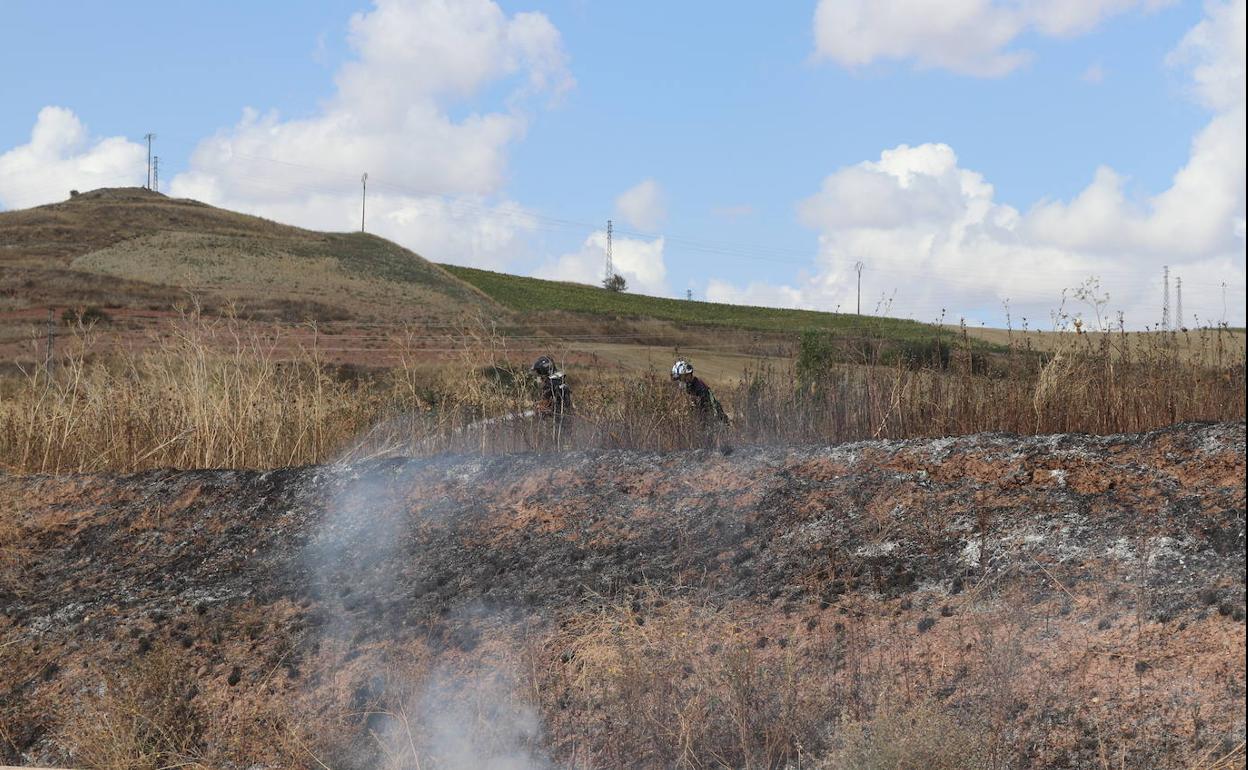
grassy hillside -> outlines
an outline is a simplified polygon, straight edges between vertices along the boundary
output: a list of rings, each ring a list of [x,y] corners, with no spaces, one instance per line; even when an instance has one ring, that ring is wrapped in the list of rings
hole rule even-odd
[[[320,233],[139,189],[98,189],[55,204],[0,214],[0,262],[7,276],[0,284],[10,306],[100,304],[123,307],[153,307],[184,300],[189,290],[208,302],[237,303],[246,311],[288,312],[320,320],[354,318],[408,321],[458,316],[467,309],[497,314],[504,310],[479,291],[416,254],[382,238],[361,233]]]
[[[244,303],[261,298],[267,302],[291,302],[315,308],[318,319],[347,318],[423,319],[455,315],[460,309],[476,307],[501,312],[487,297],[429,262],[385,239],[361,233],[342,234],[302,233],[280,237],[260,235],[167,231],[128,240],[77,258],[70,264],[74,269],[129,279],[144,279],[165,285],[183,287]]]
[[[952,334],[933,325],[901,319],[801,310],[747,306],[654,297],[624,292],[613,292],[588,285],[523,277],[460,266],[442,265],[447,271],[477,288],[507,308],[520,312],[558,311],[629,318],[648,317],[681,324],[715,326],[766,332],[793,332],[811,329],[854,335],[864,335],[898,339],[930,340],[936,334]]]

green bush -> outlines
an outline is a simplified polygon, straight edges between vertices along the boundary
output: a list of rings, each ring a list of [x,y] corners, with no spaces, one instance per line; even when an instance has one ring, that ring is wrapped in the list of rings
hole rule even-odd
[[[803,386],[808,386],[817,382],[829,371],[832,365],[840,358],[833,333],[821,330],[811,329],[803,332],[799,341],[799,350],[796,367],[799,381]]]

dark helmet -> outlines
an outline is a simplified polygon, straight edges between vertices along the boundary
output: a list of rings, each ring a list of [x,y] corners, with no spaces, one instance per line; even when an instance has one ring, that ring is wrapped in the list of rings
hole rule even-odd
[[[549,356],[543,355],[536,360],[532,365],[531,370],[538,375],[544,377],[549,377],[555,374],[557,370],[554,362]]]

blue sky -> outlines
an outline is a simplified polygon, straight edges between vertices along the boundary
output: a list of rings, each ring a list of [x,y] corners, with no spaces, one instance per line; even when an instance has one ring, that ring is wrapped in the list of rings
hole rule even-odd
[[[1193,143],[1222,119],[1224,135],[1243,137],[1243,103],[1200,92],[1243,84],[1243,3],[1103,1],[1095,18],[1064,18],[1060,3],[1037,0],[1009,4],[1027,13],[1007,18],[988,0],[879,0],[919,22],[899,29],[853,0],[774,4],[459,1],[440,16],[438,0],[168,4],[55,4],[0,0],[0,105],[0,207],[17,207],[54,200],[111,172],[142,183],[143,166],[130,170],[143,133],[156,131],[163,190],[308,226],[346,230],[355,215],[359,172],[368,170],[378,196],[374,228],[431,258],[530,274],[593,281],[600,269],[601,221],[617,220],[617,262],[634,288],[649,293],[831,309],[849,301],[851,263],[864,260],[865,306],[891,295],[890,313],[931,319],[942,309],[975,322],[1000,323],[1004,301],[1046,324],[1062,293],[1093,275],[1136,326],[1159,321],[1161,264],[1186,275],[1185,302],[1211,320],[1221,320],[1221,282],[1229,283],[1229,322],[1243,322],[1243,156],[1211,140],[1207,149],[1239,177],[1175,183],[1175,173],[1198,162]],[[65,108],[46,124],[76,136],[53,149],[55,163],[35,164],[31,129],[48,106]],[[1221,214],[1196,216],[1198,192],[1217,188]],[[358,78],[344,90],[338,77],[355,62]],[[1216,83],[1195,73],[1201,62],[1215,64]],[[989,20],[1011,31],[985,43]],[[1002,64],[1014,51],[1027,51],[1027,62]],[[245,107],[260,111],[259,123],[242,120]],[[960,5],[964,23],[945,24]]]

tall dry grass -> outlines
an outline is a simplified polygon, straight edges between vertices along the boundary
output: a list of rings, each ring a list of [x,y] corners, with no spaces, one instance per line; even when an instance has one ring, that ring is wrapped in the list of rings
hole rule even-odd
[[[1102,434],[1145,430],[1187,420],[1244,420],[1245,411],[1245,355],[1235,336],[1218,329],[1162,335],[1068,333],[1055,353],[1036,353],[1022,344],[988,354],[963,335],[959,344],[934,341],[930,357],[921,348],[901,356],[888,341],[854,340],[848,355],[798,367],[761,360],[718,394],[733,417],[729,426],[707,425],[661,372],[624,376],[571,370],[577,413],[562,423],[532,415],[534,388],[525,360],[488,324],[462,330],[459,361],[431,375],[411,335],[395,335],[391,344],[401,364],[391,370],[362,377],[339,377],[320,355],[316,334],[292,361],[276,342],[231,319],[210,319],[189,313],[147,349],[104,358],[93,354],[91,330],[80,327],[51,372],[39,367],[0,383],[0,467],[20,472],[127,471],[158,467],[270,467],[387,455],[552,450],[597,447],[664,450],[743,443],[834,442],[1005,431],[1023,434],[1079,431]]]
[[[130,470],[152,467],[256,467],[315,462],[330,457],[334,449],[365,425],[380,418],[384,412],[371,393],[333,379],[327,371],[314,344],[295,361],[279,361],[272,344],[257,335],[244,335],[241,325],[228,320],[208,320],[192,314],[173,326],[152,350],[99,359],[93,356],[90,330],[80,329],[51,372],[38,367],[0,393],[0,465],[31,472]]]
[[[1143,431],[1183,421],[1244,420],[1245,355],[1227,330],[1211,329],[1177,335],[1098,335],[1070,332],[1054,353],[1040,353],[1015,344],[1002,354],[978,351],[965,332],[952,350],[935,343],[930,358],[899,357],[882,342],[865,341],[856,363],[833,363],[803,377],[767,368],[748,373],[726,397],[735,407],[734,432],[749,441],[842,441],[866,439],[926,437],[996,431],[1029,434],[1076,432],[1106,434]],[[797,381],[797,387],[777,388],[776,382]]]

